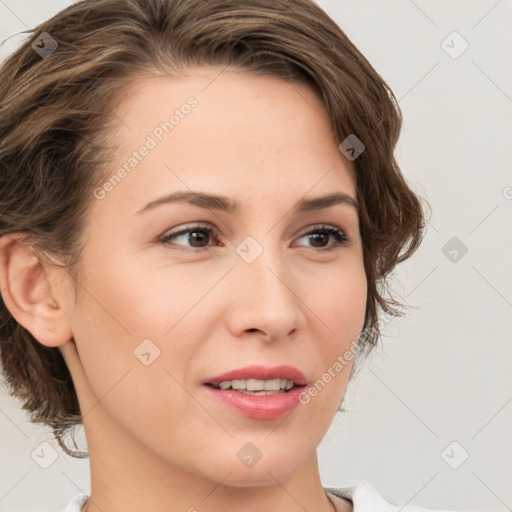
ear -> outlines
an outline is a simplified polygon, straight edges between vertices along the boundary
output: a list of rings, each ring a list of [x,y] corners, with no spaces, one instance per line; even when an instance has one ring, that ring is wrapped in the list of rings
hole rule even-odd
[[[44,264],[37,256],[29,241],[26,233],[11,233],[0,238],[0,288],[3,302],[17,322],[28,330],[36,340],[47,347],[56,347],[68,341],[73,337],[65,312],[52,293],[52,287],[49,275],[60,269]],[[54,284],[54,290],[58,287]]]

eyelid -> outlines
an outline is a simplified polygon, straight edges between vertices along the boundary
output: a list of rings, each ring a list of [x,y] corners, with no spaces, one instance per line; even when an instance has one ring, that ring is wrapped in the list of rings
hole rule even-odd
[[[351,238],[346,234],[345,230],[333,225],[329,224],[316,224],[305,228],[306,230],[296,238],[299,239],[312,233],[322,231],[336,238],[336,242],[326,247],[321,248],[317,248],[311,247],[318,252],[325,252],[347,245],[351,242]]]
[[[326,252],[340,247],[346,245],[350,242],[350,237],[346,234],[344,230],[334,225],[321,223],[308,226],[302,232],[296,236],[294,240],[297,240],[315,232],[323,232],[335,237],[336,241],[329,246],[317,248],[310,247],[317,252]],[[192,223],[187,223],[174,232],[166,232],[157,240],[164,245],[174,245],[167,241],[171,238],[177,237],[192,231],[203,229],[209,233],[213,239],[219,238],[220,232],[215,226],[207,222],[196,221]],[[194,253],[207,249],[213,245],[211,244],[204,247],[191,247],[176,245],[183,251],[188,251]]]
[[[157,239],[157,243],[160,243],[164,245],[172,245],[172,243],[167,241],[168,239],[176,237],[188,233],[186,232],[194,231],[194,229],[203,229],[211,233],[213,238],[218,238],[220,233],[218,229],[214,226],[209,223],[202,221],[196,221],[181,226],[175,231],[167,231]],[[199,248],[192,248],[194,247],[187,248],[184,246],[178,246],[185,250],[190,249],[191,252],[196,252],[202,250],[208,249],[210,246]]]

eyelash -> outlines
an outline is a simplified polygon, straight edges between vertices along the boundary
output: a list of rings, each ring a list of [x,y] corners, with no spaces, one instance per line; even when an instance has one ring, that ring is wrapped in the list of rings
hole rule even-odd
[[[327,247],[317,248],[313,247],[311,248],[318,252],[325,252],[332,251],[348,244],[350,240],[340,229],[329,226],[319,225],[299,237],[300,238],[316,233],[320,233],[333,236],[335,240],[333,244]],[[218,238],[219,234],[217,230],[207,225],[198,224],[183,229],[177,232],[168,234],[163,237],[158,241],[164,246],[174,245],[170,240],[185,234],[192,232],[202,231],[207,232],[210,238]],[[210,246],[205,247],[187,248],[180,248],[184,253],[190,249],[191,252],[200,252],[208,249]],[[181,247],[178,245],[177,249]]]

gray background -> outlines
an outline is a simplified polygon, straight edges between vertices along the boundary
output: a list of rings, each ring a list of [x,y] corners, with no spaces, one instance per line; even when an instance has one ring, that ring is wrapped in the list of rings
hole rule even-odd
[[[512,117],[511,0],[319,0],[319,4],[327,10],[394,90],[404,114],[404,126],[396,156],[413,188],[429,200],[433,210],[428,232],[420,251],[396,274],[396,290],[414,307],[406,317],[386,324],[386,337],[348,392],[347,414],[336,419],[319,449],[323,485],[337,487],[368,479],[391,503],[446,509],[500,511],[512,510],[512,453],[511,318],[512,298],[511,257],[512,177],[511,169]],[[73,495],[90,491],[88,460],[73,460],[59,450],[48,429],[32,426],[19,410],[18,402],[0,393],[0,512],[61,510]],[[70,3],[64,0],[0,0],[0,39],[41,22]],[[30,456],[45,441],[58,450],[58,459],[47,469],[42,469]],[[0,58],[5,57],[21,39],[15,37],[1,49]],[[458,56],[466,40],[469,48]],[[82,448],[87,448],[81,431]],[[468,248],[462,256],[461,244]]]

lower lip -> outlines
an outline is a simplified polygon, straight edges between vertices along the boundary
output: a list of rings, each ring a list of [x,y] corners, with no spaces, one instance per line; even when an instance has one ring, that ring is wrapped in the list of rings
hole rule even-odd
[[[222,390],[209,386],[203,385],[207,392],[216,399],[236,411],[243,416],[255,419],[267,420],[274,419],[281,417],[295,409],[299,404],[299,396],[306,386],[297,386],[288,391],[272,395],[257,395],[247,394],[231,390]]]

